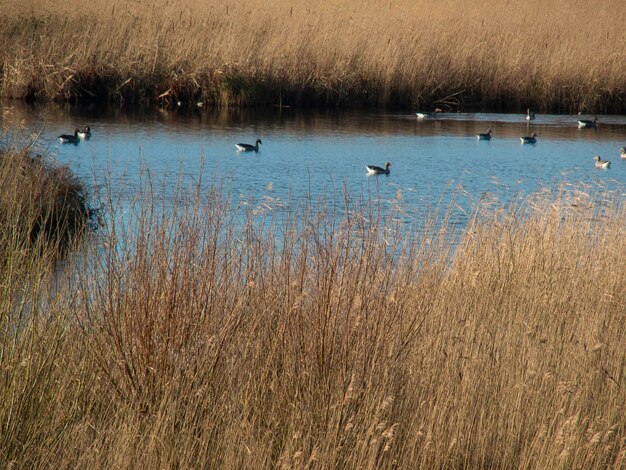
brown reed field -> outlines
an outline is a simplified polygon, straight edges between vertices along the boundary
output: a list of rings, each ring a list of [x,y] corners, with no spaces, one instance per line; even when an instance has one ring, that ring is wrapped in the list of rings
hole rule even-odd
[[[459,0],[348,0],[340,2],[292,0],[283,1],[243,0],[236,2],[186,0],[168,1],[85,1],[46,2],[34,0],[0,0],[0,95],[6,97],[84,101],[99,100],[167,105],[204,103],[213,106],[253,105],[392,106],[408,110],[442,107],[449,109],[521,110],[531,105],[536,111],[614,113],[626,112],[626,29],[623,25],[623,0],[483,0],[475,3]]]
[[[623,194],[540,193],[513,207],[478,208],[452,250],[446,216],[419,221],[419,236],[408,237],[392,216],[374,207],[301,207],[275,217],[231,206],[218,188],[207,193],[182,189],[171,207],[144,194],[132,206],[133,224],[121,224],[115,204],[97,243],[83,245],[77,263],[70,262],[50,280],[50,267],[41,260],[24,267],[18,284],[13,270],[0,269],[0,465],[19,468],[621,468],[626,465],[626,290],[625,271],[626,207]]]

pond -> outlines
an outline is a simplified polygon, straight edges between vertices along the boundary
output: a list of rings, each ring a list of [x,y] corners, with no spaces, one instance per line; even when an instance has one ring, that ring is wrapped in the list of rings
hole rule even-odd
[[[126,109],[3,103],[2,127],[10,130],[10,139],[25,139],[29,133],[40,132],[38,144],[97,188],[108,182],[114,200],[129,201],[140,191],[141,177],[148,171],[158,191],[168,198],[181,177],[196,180],[202,175],[203,185],[221,184],[232,197],[242,201],[269,201],[278,208],[309,200],[336,201],[343,198],[343,192],[392,204],[401,204],[409,215],[413,209],[447,203],[454,197],[459,208],[466,209],[479,200],[494,198],[503,203],[525,197],[538,189],[568,187],[582,190],[615,189],[622,191],[626,186],[626,159],[620,159],[620,148],[626,145],[626,116],[599,116],[597,129],[578,129],[578,115],[539,115],[529,125],[524,114],[442,113],[437,119],[419,120],[412,114],[343,111],[325,112],[289,109],[258,110],[156,109]],[[59,143],[57,137],[86,125],[91,127],[92,137],[76,145]],[[382,165],[391,162],[390,175],[368,176],[365,165]],[[253,144],[257,138],[262,139],[259,152],[238,153],[234,145],[240,142]],[[613,162],[609,170],[596,169],[593,157],[598,154]],[[537,143],[522,145],[519,137],[538,133]],[[478,140],[475,134],[493,130],[491,141]]]

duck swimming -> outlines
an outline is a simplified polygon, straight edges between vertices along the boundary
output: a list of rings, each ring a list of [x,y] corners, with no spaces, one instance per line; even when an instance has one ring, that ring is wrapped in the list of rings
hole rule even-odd
[[[442,112],[441,108],[437,108],[432,112],[417,112],[416,115],[417,119],[428,119],[437,117],[437,114]]]
[[[534,133],[530,136],[524,136],[520,137],[522,144],[529,144],[533,143],[533,144],[537,142],[537,135],[538,134]]]
[[[85,126],[82,131],[79,131],[78,133],[78,137],[85,140],[90,138],[91,136],[90,126]]]
[[[485,133],[481,133],[477,134],[477,139],[480,140],[491,140],[491,138],[492,130],[490,129]]]
[[[589,120],[578,120],[578,128],[596,128],[597,126],[597,117],[595,117],[593,121]]]
[[[244,143],[239,143],[234,145],[236,146],[238,152],[248,152],[253,151],[258,153],[259,149],[259,144],[263,144],[261,139],[257,139],[255,145],[248,144]]]
[[[366,169],[367,169],[369,175],[380,175],[382,174],[389,175],[390,173],[389,167],[391,166],[391,163],[387,162],[386,161],[384,169],[378,166],[372,165],[366,165]]]
[[[69,134],[63,134],[58,137],[60,143],[64,144],[69,143],[76,144],[80,141],[78,136],[79,130],[77,129],[76,128],[73,135]]]
[[[598,168],[602,169],[606,169],[610,168],[611,162],[606,160],[602,160],[600,156],[598,155],[592,157],[596,160],[595,167]]]

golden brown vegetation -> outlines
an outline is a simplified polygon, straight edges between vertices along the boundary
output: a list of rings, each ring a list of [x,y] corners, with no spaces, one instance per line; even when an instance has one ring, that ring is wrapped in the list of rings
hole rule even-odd
[[[56,2],[0,0],[0,34],[1,94],[6,97],[71,100],[101,99],[174,104],[178,101],[194,104],[199,101],[220,106],[251,104],[343,104],[398,105],[406,109],[439,105],[460,105],[497,109],[525,109],[528,105],[546,111],[624,112],[626,108],[626,31],[622,22],[623,0],[496,1],[420,0],[278,1],[248,0],[233,2],[187,0],[146,2],[93,0]]]
[[[66,166],[62,166],[49,161],[41,155],[32,155],[29,149],[19,150],[9,148],[0,150],[0,271],[13,261],[12,256],[19,253],[27,256],[30,251],[53,253],[58,253],[66,249],[74,240],[82,235],[86,227],[88,212],[85,187]]]
[[[577,197],[542,195],[521,207],[476,214],[453,253],[447,247],[448,226],[429,221],[412,241],[390,220],[380,220],[376,210],[346,211],[344,218],[306,209],[274,219],[246,218],[215,190],[206,199],[163,209],[147,199],[138,203],[133,224],[123,226],[112,216],[101,243],[75,269],[68,269],[54,296],[45,295],[44,276],[31,271],[33,289],[20,289],[20,296],[9,295],[6,271],[0,272],[0,357],[0,460],[25,468],[44,466],[96,468],[274,468],[622,468],[626,463],[626,374],[623,349],[626,341],[625,267],[626,211],[623,196]]]

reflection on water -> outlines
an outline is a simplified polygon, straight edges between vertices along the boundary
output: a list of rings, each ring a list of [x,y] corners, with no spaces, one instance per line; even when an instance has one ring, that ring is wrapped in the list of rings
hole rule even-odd
[[[11,129],[12,139],[27,139],[30,133],[41,131],[38,143],[82,177],[98,186],[110,180],[113,197],[128,201],[140,191],[141,172],[149,172],[153,181],[166,183],[153,185],[153,190],[167,196],[182,176],[192,181],[202,176],[205,185],[220,183],[240,203],[279,208],[307,199],[330,202],[343,199],[346,190],[353,195],[362,195],[405,210],[407,221],[426,206],[445,205],[455,197],[460,216],[476,201],[497,198],[500,203],[523,197],[542,187],[596,187],[623,190],[626,180],[626,160],[619,159],[619,149],[626,144],[626,116],[599,116],[598,129],[577,129],[577,116],[539,115],[529,126],[523,115],[446,113],[440,120],[417,121],[412,115],[381,114],[362,112],[315,112],[286,109],[276,110],[136,110],[85,108],[54,105],[25,106],[19,103],[3,103],[2,128]],[[58,144],[58,135],[86,125],[91,126],[92,138],[75,146]],[[390,176],[367,177],[365,164],[383,165],[387,161],[392,163]],[[257,138],[264,140],[259,153],[237,153],[234,144],[240,142],[254,143]],[[593,158],[596,153],[613,162],[612,169],[605,171],[595,169]],[[539,135],[537,145],[520,145],[519,137],[534,132]],[[475,134],[493,130],[492,141],[477,141]]]

